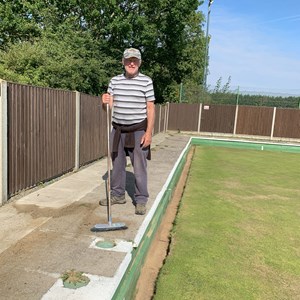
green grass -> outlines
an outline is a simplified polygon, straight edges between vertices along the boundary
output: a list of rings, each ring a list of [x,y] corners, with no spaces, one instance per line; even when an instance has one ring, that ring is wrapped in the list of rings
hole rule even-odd
[[[210,299],[273,299],[300,299],[300,158],[299,154],[211,147],[196,147],[195,153],[179,211],[172,234],[172,241],[169,254],[158,278],[154,299]]]

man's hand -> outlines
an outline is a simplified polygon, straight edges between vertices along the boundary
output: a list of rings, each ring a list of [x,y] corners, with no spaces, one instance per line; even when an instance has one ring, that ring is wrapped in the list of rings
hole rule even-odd
[[[112,108],[113,100],[113,96],[108,93],[106,93],[102,95],[102,103],[105,109],[106,109],[106,105],[109,104],[110,108]]]
[[[147,147],[151,144],[152,140],[152,134],[154,126],[155,116],[155,108],[154,101],[148,101],[147,104],[147,129],[145,133],[142,137],[141,142],[142,148],[146,148]]]
[[[142,137],[141,142],[142,148],[146,148],[147,147],[151,144],[152,140],[152,133],[149,133],[145,132],[145,133]]]

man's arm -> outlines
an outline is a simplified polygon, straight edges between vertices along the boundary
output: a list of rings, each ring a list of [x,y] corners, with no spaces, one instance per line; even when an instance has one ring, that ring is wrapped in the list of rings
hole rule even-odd
[[[147,104],[147,129],[145,133],[142,138],[141,143],[143,145],[143,149],[144,148],[148,147],[151,143],[152,139],[152,133],[154,128],[155,118],[155,106],[154,101],[148,101]]]

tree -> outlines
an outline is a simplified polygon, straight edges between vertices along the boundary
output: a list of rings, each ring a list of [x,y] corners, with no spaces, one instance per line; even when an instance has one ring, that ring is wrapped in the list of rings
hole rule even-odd
[[[34,43],[26,42],[12,45],[9,51],[2,54],[0,60],[0,77],[9,80],[24,83],[29,83],[34,85],[73,90],[93,94],[99,94],[105,88],[100,86],[98,81],[107,82],[109,77],[105,70],[106,59],[101,59],[101,54],[93,40],[88,40],[87,36],[80,33],[69,35],[64,31],[63,38],[58,34],[54,35],[50,38],[50,34],[44,36]]]
[[[18,1],[14,0],[8,1],[4,0],[0,0],[0,49],[5,49],[12,43],[20,42],[24,41],[28,41],[40,36],[41,30],[38,25],[36,21],[34,13],[30,10],[31,3],[28,1]]]
[[[204,1],[192,0],[137,0],[59,0],[11,0],[10,2],[2,1],[0,16],[1,20],[7,15],[7,18],[0,28],[0,33],[5,33],[1,45],[2,51],[1,55],[0,76],[8,79],[13,78],[32,84],[75,89],[89,93],[98,94],[104,90],[110,77],[122,71],[121,60],[123,50],[128,47],[135,47],[141,49],[143,61],[141,71],[153,78],[158,102],[174,101],[175,86],[182,82],[188,82],[195,85],[202,83],[202,76],[205,39],[201,26],[205,16],[197,9]],[[15,64],[11,63],[14,56]]]

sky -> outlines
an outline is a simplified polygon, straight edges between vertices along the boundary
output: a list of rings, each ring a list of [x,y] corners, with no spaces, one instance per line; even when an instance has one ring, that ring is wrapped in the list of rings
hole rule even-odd
[[[286,93],[300,96],[300,0],[295,0],[213,0],[209,20],[209,34],[211,38],[209,45],[209,63],[207,79],[207,84],[213,87],[221,76],[223,85],[227,83],[229,76],[231,77],[230,86],[231,90],[238,89],[242,91],[252,91],[272,93]],[[208,19],[208,0],[199,8]],[[206,34],[206,23],[203,30]]]

